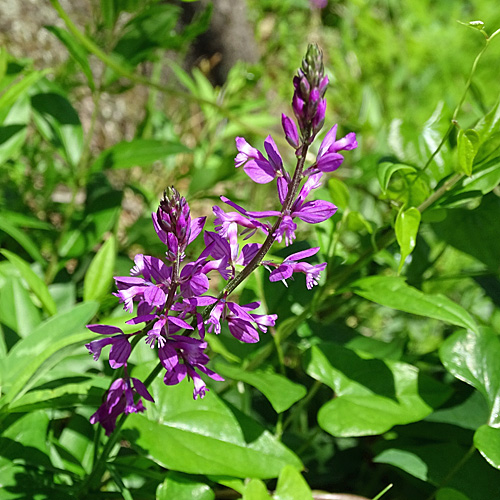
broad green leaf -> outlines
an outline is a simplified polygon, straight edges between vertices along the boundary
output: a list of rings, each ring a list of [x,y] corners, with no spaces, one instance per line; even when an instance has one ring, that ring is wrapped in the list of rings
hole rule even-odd
[[[39,324],[41,320],[41,316],[39,310],[33,303],[28,292],[22,284],[20,279],[16,276],[8,277],[0,290],[0,323],[2,323],[15,332],[21,337],[27,337]]]
[[[281,472],[278,481],[274,497],[275,500],[313,500],[311,490],[299,471],[291,466],[285,466]]]
[[[408,173],[412,173],[416,172],[415,167],[403,164],[398,163],[386,162],[382,162],[377,168],[377,176],[381,187],[383,192],[387,191],[391,178],[395,172],[400,171]]]
[[[468,497],[455,489],[451,488],[442,488],[437,491],[436,496],[436,500],[469,500],[469,497]]]
[[[166,478],[163,483],[158,486],[156,493],[156,500],[215,500],[215,495],[213,491],[207,484],[200,482],[189,476],[173,471],[169,471]]]
[[[479,141],[480,141],[478,133],[472,129],[465,130],[461,129],[458,134],[457,140],[458,142],[458,162],[456,170],[460,173],[463,173],[469,177],[472,173],[473,163],[479,147]]]
[[[20,245],[21,245],[32,258],[43,266],[47,263],[40,253],[38,245],[34,243],[32,239],[24,232],[17,227],[15,223],[13,223],[6,219],[0,217],[0,231],[3,231],[8,234]]]
[[[94,336],[83,328],[95,314],[98,308],[98,304],[94,302],[86,302],[75,307],[69,311],[57,314],[39,325],[31,332],[29,336],[16,343],[7,356],[5,364],[3,387],[5,394],[0,401],[0,405],[6,405],[27,392],[41,376],[49,370],[61,359],[77,346],[83,347],[85,341]]]
[[[88,54],[85,48],[67,31],[56,26],[45,26],[46,29],[57,37],[65,46],[70,54],[81,68],[89,84],[91,91],[95,90],[95,86],[92,73],[88,59]],[[111,5],[115,4],[114,1],[108,1],[104,3]]]
[[[19,81],[11,85],[0,97],[0,110],[3,108],[10,108],[19,97],[27,93],[28,89],[32,86],[50,71],[48,70],[41,71],[35,71],[27,74]]]
[[[450,392],[447,387],[420,373],[416,367],[405,363],[369,358],[366,354],[360,355],[339,345],[330,342],[311,347],[306,359],[306,371],[310,376],[332,388],[335,393],[335,398],[323,405],[318,414],[318,422],[321,428],[333,435],[339,437],[363,436],[381,434],[395,426],[418,421],[424,418],[449,397]]]
[[[277,413],[281,413],[287,410],[295,403],[304,397],[307,392],[305,387],[289,380],[282,375],[274,373],[269,373],[261,370],[257,371],[249,372],[237,366],[223,363],[217,363],[214,369],[223,376],[242,381],[256,388],[266,396]]]
[[[488,463],[497,469],[500,469],[500,428],[487,425],[484,425],[478,428],[474,436],[474,444],[475,446]]]
[[[460,331],[447,338],[441,346],[439,351],[441,360],[446,369],[456,377],[477,389],[486,399],[489,405],[490,413],[488,424],[495,426],[500,425],[500,415],[498,409],[500,405],[500,372],[499,368],[500,352],[500,340],[496,334],[487,328],[480,328],[477,333]]]
[[[423,481],[428,481],[428,467],[424,460],[417,455],[407,450],[388,448],[374,458],[374,463],[384,463],[393,465],[399,468]]]
[[[38,298],[49,315],[54,315],[57,311],[56,305],[45,283],[31,268],[27,262],[15,254],[7,250],[1,250],[0,252],[17,268],[21,275],[28,285],[30,289]]]
[[[78,114],[69,101],[57,87],[44,81],[39,86],[43,91],[31,97],[31,102],[34,113],[33,118],[39,130],[47,140],[51,142],[55,147],[62,151],[67,160],[71,165],[76,166],[80,160],[83,149],[83,129]]]
[[[83,297],[85,301],[99,300],[106,295],[112,282],[116,255],[116,239],[114,235],[111,235],[98,251],[90,265],[85,276],[84,283]]]
[[[461,193],[480,191],[483,195],[488,193],[500,184],[500,157],[496,157],[486,163],[482,164],[476,168],[470,177],[465,177],[458,188],[453,190],[452,193],[462,194]]]
[[[126,420],[124,428],[130,431],[133,443],[148,451],[151,457],[159,464],[170,469],[187,473],[226,475],[241,478],[258,478],[263,479],[277,477],[285,465],[292,465],[298,469],[302,467],[299,459],[258,423],[235,409],[227,405],[213,392],[209,392],[203,400],[192,400],[192,384],[186,380],[176,386],[167,386],[157,378],[152,387],[152,393],[156,404],[148,404],[148,410],[143,414],[133,414]]]
[[[498,222],[500,215],[500,198],[493,193],[483,198],[480,206],[473,210],[462,209],[448,210],[446,219],[441,222],[437,222],[432,225],[434,231],[439,238],[461,251],[471,255],[488,266],[493,272],[498,272],[500,260],[500,245],[498,245]]]
[[[180,143],[155,140],[136,139],[129,142],[121,142],[102,152],[94,162],[91,167],[91,171],[99,171],[103,169],[116,169],[127,168],[135,166],[148,166],[157,161],[163,161],[167,156],[190,152],[190,150]]]
[[[416,239],[420,223],[421,215],[417,208],[412,207],[406,210],[401,209],[398,214],[395,225],[395,230],[396,236],[401,252],[401,257],[399,267],[399,273],[401,271],[406,259],[411,253],[415,247],[416,243]]]
[[[490,111],[478,122],[474,128],[478,133],[480,140],[480,147],[477,156],[477,160],[480,161],[489,157],[500,145],[500,98]]]
[[[350,285],[350,289],[356,294],[381,305],[406,312],[437,319],[455,325],[477,331],[477,325],[468,312],[460,306],[443,295],[439,294],[425,294],[419,290],[406,284],[403,278],[382,276],[373,276],[358,280]]]
[[[245,489],[243,493],[243,500],[272,500],[271,496],[268,492],[267,488],[264,482],[258,479],[253,479],[247,483]]]

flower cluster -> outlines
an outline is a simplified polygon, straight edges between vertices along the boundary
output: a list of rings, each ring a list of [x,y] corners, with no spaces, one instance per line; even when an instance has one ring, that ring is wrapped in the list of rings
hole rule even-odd
[[[165,260],[142,254],[136,256],[129,276],[115,277],[117,289],[116,295],[126,311],[135,315],[126,323],[139,326],[137,332],[126,334],[118,327],[105,325],[88,325],[89,330],[104,336],[85,345],[97,361],[104,347],[110,345],[109,362],[112,369],[120,369],[124,374],[113,382],[102,405],[91,418],[91,423],[100,422],[108,434],[114,430],[119,414],[145,411],[141,398],[154,401],[144,384],[137,379],[128,376],[127,367],[132,350],[132,339],[139,335],[157,354],[164,371],[163,380],[166,385],[175,385],[188,376],[194,383],[193,398],[203,397],[208,389],[200,373],[220,382],[223,378],[207,367],[209,360],[204,334],[220,334],[224,322],[232,336],[244,343],[258,342],[260,333],[275,325],[277,314],[259,314],[260,302],[242,305],[228,299],[233,290],[261,264],[270,270],[270,281],[286,281],[295,273],[304,273],[308,290],[317,284],[326,263],[313,265],[303,260],[318,253],[319,247],[291,254],[281,264],[263,259],[275,241],[290,245],[296,237],[297,221],[314,224],[325,221],[335,213],[336,207],[328,201],[307,199],[313,190],[320,187],[323,174],[337,169],[344,160],[339,151],[354,149],[357,145],[354,133],[336,140],[336,125],[324,136],[315,163],[305,170],[304,165],[308,148],[323,125],[326,105],[324,96],[328,80],[324,73],[321,53],[316,46],[310,46],[302,66],[294,80],[295,91],[292,104],[297,123],[284,114],[281,118],[286,139],[295,150],[297,164],[293,172],[288,171],[271,135],[264,142],[265,155],[241,137],[236,138],[237,153],[235,167],[241,167],[252,180],[259,184],[268,183],[276,179],[278,210],[249,211],[225,197],[221,200],[235,211],[225,211],[217,206],[213,207],[215,231],[203,231],[207,217],[191,218],[188,202],[172,187],[166,191],[157,211],[152,216],[154,229],[165,246]],[[187,247],[203,232],[203,251],[195,260],[189,261]],[[214,272],[226,284],[219,294],[211,292],[208,278]],[[239,235],[245,240],[257,233],[264,235],[264,243],[247,243],[240,248]]]

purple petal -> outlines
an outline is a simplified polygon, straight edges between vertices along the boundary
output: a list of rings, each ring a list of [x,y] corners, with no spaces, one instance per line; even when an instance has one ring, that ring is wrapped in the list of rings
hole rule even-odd
[[[272,164],[268,161],[264,159],[265,160],[251,160],[246,163],[243,168],[246,174],[255,182],[261,184],[265,184],[271,182],[276,176],[276,171]]]
[[[158,317],[154,314],[147,314],[149,315],[144,315],[138,316],[127,321],[125,322],[128,324],[136,324],[149,321],[157,318]]]
[[[153,285],[154,286],[147,287],[143,295],[146,302],[152,306],[161,307],[165,304],[166,300],[166,296],[162,289],[158,287]]]
[[[261,247],[261,244],[256,243],[252,243],[244,246],[241,253],[239,260],[241,265],[246,266],[255,256]]]
[[[195,219],[194,218],[191,222],[190,227],[190,235],[188,240],[188,244],[195,240],[198,235],[199,235],[203,228],[206,220],[206,217],[200,217]]]
[[[111,347],[109,357],[109,361],[111,368],[116,369],[126,364],[131,352],[131,346],[128,341],[128,337],[122,336],[116,338]]]
[[[269,279],[272,282],[282,281],[287,279],[291,277],[293,273],[293,269],[291,265],[284,263],[283,262],[280,266],[271,272]]]
[[[296,261],[298,261],[316,254],[319,251],[320,247],[315,247],[305,250],[292,254],[285,258],[285,262]]]
[[[299,147],[299,140],[298,131],[296,125],[294,121],[284,114],[282,114],[282,125],[285,135],[287,141],[290,145],[296,149]]]
[[[248,343],[255,343],[259,341],[259,335],[257,330],[248,322],[237,319],[228,320],[228,326],[231,334],[237,339],[243,342]]]
[[[284,202],[288,193],[288,184],[287,180],[283,177],[278,177],[277,182],[277,186],[279,199],[282,206]]]
[[[320,146],[318,154],[319,157],[323,156],[335,142],[337,130],[337,124],[335,124],[329,131],[324,138]]]
[[[302,221],[313,224],[322,222],[333,216],[338,208],[334,204],[326,201],[320,200],[308,202],[303,205],[303,207],[298,211],[292,213],[292,216],[300,218]]]
[[[335,148],[337,151],[340,150],[351,150],[357,148],[358,144],[356,138],[356,136],[354,132],[350,132],[343,138],[338,140],[335,144]]]
[[[275,171],[281,171],[283,167],[282,159],[278,149],[270,134],[264,142],[264,146],[266,151],[268,155],[269,160]]]
[[[139,395],[145,399],[149,401],[154,402],[154,400],[152,396],[151,396],[143,382],[138,379],[134,378],[130,378],[133,382],[134,388]]]
[[[340,167],[344,159],[344,158],[340,153],[330,152],[320,157],[318,156],[316,167],[322,172],[330,172],[334,171]]]
[[[121,329],[115,326],[104,325],[94,324],[89,324],[91,325],[86,325],[88,329],[96,333],[106,335],[112,335],[116,333],[123,333]]]
[[[177,317],[173,316],[168,316],[168,321],[182,328],[191,330],[195,329],[193,327],[183,320]]]
[[[164,383],[167,385],[175,385],[181,382],[185,378],[187,371],[185,364],[178,364],[174,369],[166,372],[164,378]]]
[[[229,244],[227,241],[216,233],[215,232],[205,231],[204,235],[204,239],[206,246],[211,245],[210,251],[210,255],[215,259],[220,259],[226,256],[230,256],[231,250]]]
[[[167,370],[174,370],[179,363],[178,355],[176,350],[168,343],[158,349],[158,355],[163,367]]]

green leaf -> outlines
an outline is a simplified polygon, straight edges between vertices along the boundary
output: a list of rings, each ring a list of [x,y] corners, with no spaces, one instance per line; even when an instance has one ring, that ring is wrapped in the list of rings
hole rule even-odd
[[[412,173],[416,172],[415,167],[403,164],[397,163],[388,162],[384,162],[379,164],[377,168],[377,176],[381,187],[383,192],[387,191],[391,178],[395,172],[400,171],[408,173]]]
[[[295,403],[304,397],[307,392],[306,388],[289,380],[282,375],[274,373],[269,373],[261,370],[249,372],[237,366],[223,363],[216,363],[215,370],[223,376],[242,381],[256,388],[266,396],[277,413],[281,413],[287,410]]]
[[[76,347],[83,348],[83,343],[94,336],[83,328],[95,314],[98,308],[98,304],[94,302],[87,302],[77,306],[70,310],[53,316],[39,325],[31,332],[29,336],[16,343],[7,356],[5,364],[3,387],[5,394],[0,400],[0,405],[6,405],[27,392],[42,375],[48,371],[61,359]]]
[[[474,436],[474,444],[475,446],[488,463],[497,469],[500,469],[500,428],[487,425],[484,425],[478,428]]]
[[[0,250],[1,253],[17,268],[21,275],[28,285],[30,289],[38,298],[49,315],[54,315],[57,311],[56,305],[44,281],[32,270],[27,262],[15,254],[7,250]]]
[[[460,194],[462,193],[480,191],[483,195],[488,193],[500,184],[500,157],[496,157],[489,161],[480,165],[475,169],[471,176],[463,179],[459,187],[451,192],[454,194]]]
[[[42,256],[37,245],[33,241],[30,237],[17,227],[16,228],[16,224],[11,222],[5,218],[0,217],[0,231],[3,231],[8,234],[20,245],[21,245],[32,258],[43,266],[46,266],[46,261]]]
[[[93,259],[88,269],[84,279],[84,286],[83,295],[84,301],[101,300],[108,292],[112,281],[116,255],[116,238],[112,234],[99,250]]]
[[[12,106],[8,112],[0,128],[0,165],[11,159],[17,159],[25,142],[27,134],[27,126],[29,122],[31,113],[29,99],[26,97],[17,100]]]
[[[33,303],[27,291],[15,275],[6,279],[5,283],[0,290],[0,314],[1,322],[15,332],[21,337],[27,337],[40,322],[41,318],[39,310]]]
[[[346,218],[345,224],[347,229],[354,232],[358,232],[364,230],[365,230],[370,234],[374,233],[372,227],[370,224],[364,217],[360,212],[354,211],[349,211]]]
[[[358,280],[350,285],[350,289],[356,294],[381,305],[405,312],[437,319],[455,325],[477,331],[477,325],[468,312],[460,306],[443,295],[439,294],[425,294],[419,290],[406,284],[403,278],[383,276],[373,276]]]
[[[456,169],[458,173],[463,173],[469,177],[472,173],[473,163],[479,147],[479,135],[475,130],[469,129],[465,131],[461,129],[458,134],[457,140],[458,142],[458,164]]]
[[[374,435],[383,433],[395,426],[418,421],[424,418],[449,397],[450,391],[447,387],[420,373],[417,368],[409,364],[388,360],[370,359],[365,353],[362,357],[356,353],[339,345],[330,342],[311,347],[306,359],[306,371],[310,376],[335,390],[335,398],[323,405],[318,414],[318,422],[321,428],[337,437],[348,437]]]
[[[478,122],[474,128],[478,133],[480,140],[480,147],[477,156],[477,161],[481,161],[489,157],[493,152],[497,150],[500,145],[500,98],[490,111]]]
[[[121,142],[102,152],[90,167],[92,172],[110,168],[115,169],[127,168],[135,166],[148,166],[155,162],[164,160],[167,156],[190,152],[189,148],[186,147],[180,143],[155,140],[136,139],[129,142],[125,141]]]
[[[328,180],[328,188],[332,199],[337,206],[342,209],[345,210],[348,206],[350,195],[348,188],[344,182],[336,178],[333,177]]]
[[[70,54],[81,68],[89,84],[90,90],[95,91],[95,86],[92,73],[88,59],[88,54],[85,48],[67,31],[61,28],[54,26],[45,26],[46,29],[57,37],[65,46]],[[110,0],[110,1],[104,2],[112,6],[114,2]]]
[[[311,490],[299,471],[290,466],[285,466],[281,472],[278,481],[274,497],[275,500],[313,500]]]
[[[61,150],[69,163],[74,166],[78,165],[83,149],[83,129],[78,114],[69,101],[56,86],[47,82],[42,82],[43,92],[37,94],[31,97],[31,102],[34,113],[33,118],[41,134],[57,148]]]
[[[442,488],[437,491],[436,496],[436,500],[469,500],[469,497],[468,497],[457,490],[452,488]]]
[[[500,215],[500,198],[493,193],[483,198],[480,206],[473,210],[462,209],[448,210],[445,221],[433,223],[433,230],[440,239],[461,251],[471,255],[488,266],[493,272],[498,272],[500,260],[500,245],[498,245],[498,222]]]
[[[267,488],[264,482],[258,479],[252,479],[246,486],[243,495],[243,500],[272,500],[271,496],[268,492]]]
[[[374,463],[384,463],[393,465],[419,479],[423,481],[428,481],[428,467],[424,460],[416,454],[406,450],[390,448],[385,450],[374,458]]]
[[[498,411],[500,404],[500,373],[499,369],[500,351],[500,341],[497,335],[488,328],[480,328],[477,333],[460,331],[447,338],[441,346],[439,351],[441,360],[446,369],[457,378],[476,388],[486,399],[490,409],[489,424],[495,426],[500,425],[500,415]]]
[[[166,478],[163,483],[158,486],[156,493],[156,500],[215,500],[215,495],[211,488],[207,484],[197,481],[193,478],[187,475],[172,471],[169,471]]]
[[[170,469],[187,473],[226,475],[241,478],[258,478],[263,479],[277,477],[284,465],[291,465],[299,469],[302,467],[299,459],[258,423],[235,409],[226,405],[214,392],[209,392],[203,400],[192,400],[192,384],[186,380],[177,386],[166,386],[159,378],[152,385],[152,394],[157,404],[148,404],[148,410],[143,414],[134,414],[129,416],[123,427],[132,433],[133,443],[148,451],[152,458],[161,465]]]
[[[401,252],[401,256],[399,268],[400,273],[406,260],[416,246],[416,239],[420,223],[421,215],[417,208],[412,207],[406,210],[401,209],[398,214],[395,225],[395,230],[396,236]]]
[[[0,110],[3,108],[10,108],[19,97],[27,93],[28,89],[32,86],[50,71],[48,70],[41,71],[35,71],[27,74],[19,81],[11,85],[0,97]]]

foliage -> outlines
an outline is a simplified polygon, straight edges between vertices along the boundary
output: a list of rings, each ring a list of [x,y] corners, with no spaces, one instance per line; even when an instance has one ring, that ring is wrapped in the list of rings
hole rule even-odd
[[[230,495],[250,500],[320,498],[319,490],[395,499],[484,500],[500,496],[500,441],[498,414],[500,391],[500,285],[499,276],[500,90],[497,76],[499,17],[495,2],[483,0],[474,3],[357,1],[333,3],[320,10],[305,0],[249,2],[249,12],[263,56],[257,65],[236,64],[222,88],[214,88],[201,68],[183,69],[183,61],[194,39],[209,26],[210,7],[183,26],[180,2],[94,1],[86,30],[78,28],[56,0],[50,1],[61,22],[46,29],[69,55],[58,67],[44,68],[0,50],[0,326],[0,498],[142,498],[207,500]],[[128,416],[109,438],[89,422],[115,375],[105,362],[94,363],[83,346],[97,337],[84,326],[92,322],[113,325],[128,333],[134,331],[112,290],[113,276],[127,274],[137,253],[161,256],[165,250],[149,222],[164,189],[173,184],[190,201],[193,213],[200,217],[221,194],[245,206],[269,210],[275,187],[255,186],[234,165],[234,137],[243,135],[259,146],[271,130],[283,152],[287,142],[278,138],[279,112],[289,113],[293,77],[310,36],[323,47],[328,76],[326,129],[338,121],[341,132],[356,131],[359,147],[316,193],[339,206],[335,216],[308,229],[293,251],[320,246],[319,260],[329,263],[319,285],[309,292],[301,277],[285,286],[269,282],[269,271],[260,266],[236,291],[243,301],[261,300],[268,312],[278,314],[276,325],[255,344],[241,344],[225,328],[219,336],[207,334],[213,369],[225,377],[225,383],[206,379],[210,390],[203,400],[193,400],[189,382],[170,387],[153,375],[149,388],[156,404],[146,402],[147,412]],[[131,133],[103,139],[102,103],[131,95],[138,101]],[[136,344],[130,362],[132,376],[147,378],[156,362],[148,345]],[[291,251],[273,248],[272,261],[288,256]],[[198,255],[203,243],[195,241],[188,252]],[[294,154],[283,154],[284,163],[294,164]],[[314,144],[307,161],[315,159],[318,145]],[[455,19],[486,21],[460,24]]]

